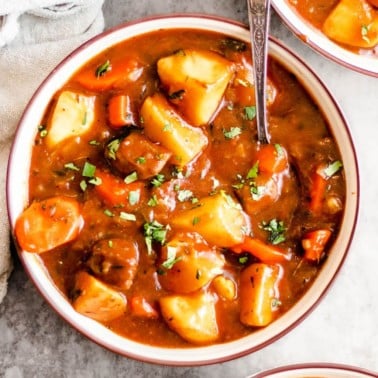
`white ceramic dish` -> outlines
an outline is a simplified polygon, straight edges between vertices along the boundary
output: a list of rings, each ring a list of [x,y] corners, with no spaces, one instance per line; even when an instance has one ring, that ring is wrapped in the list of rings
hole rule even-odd
[[[228,343],[211,346],[182,349],[171,349],[144,345],[119,336],[95,321],[81,315],[73,310],[70,304],[53,283],[37,255],[19,251],[19,255],[26,271],[40,292],[54,310],[76,329],[95,342],[119,354],[148,362],[173,365],[200,365],[226,361],[260,349],[285,334],[303,319],[315,306],[323,296],[331,284],[345,259],[354,230],[358,209],[359,186],[357,162],[353,145],[346,122],[338,106],[324,85],[305,63],[278,42],[271,41],[269,47],[270,55],[282,64],[298,78],[316,101],[328,120],[341,148],[342,159],[344,164],[347,188],[346,207],[340,233],[327,260],[314,284],[296,305],[279,319],[267,327],[239,340]],[[213,17],[180,15],[169,17],[157,17],[123,25],[96,37],[83,45],[67,57],[43,82],[32,98],[20,122],[11,153],[8,170],[7,187],[8,209],[11,227],[14,227],[17,218],[28,202],[28,180],[32,147],[36,132],[29,124],[38,124],[52,96],[84,62],[108,47],[130,37],[158,29],[192,28],[219,32],[248,42],[249,36],[247,28],[237,22]]]
[[[258,373],[249,377],[250,378],[368,378],[377,377],[378,373],[374,373],[364,369],[352,366],[337,364],[314,363],[312,364],[303,364],[293,365],[272,369],[268,371]]]
[[[275,10],[290,29],[304,42],[316,51],[328,58],[340,64],[345,67],[361,73],[369,75],[374,77],[378,77],[378,56],[372,57],[368,55],[359,55],[342,47],[331,40],[319,30],[314,27],[307,21],[290,5],[288,0],[272,0],[272,4]]]

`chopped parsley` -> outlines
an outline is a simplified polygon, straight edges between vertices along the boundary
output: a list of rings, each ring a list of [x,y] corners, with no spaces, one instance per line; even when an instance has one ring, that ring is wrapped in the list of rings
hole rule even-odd
[[[273,219],[268,222],[270,223],[264,222],[260,225],[262,229],[269,232],[268,240],[271,244],[276,245],[281,243],[286,240],[285,236],[285,232],[287,229],[284,225],[283,221],[278,221],[277,219]]]
[[[109,217],[114,217],[114,213],[108,209],[105,209],[104,212],[105,215]]]
[[[99,146],[100,144],[101,143],[95,140],[91,140],[90,142],[89,140],[89,145],[95,146]]]
[[[166,269],[172,269],[172,268],[175,264],[181,260],[182,260],[182,256],[180,256],[176,257],[176,253],[177,249],[174,247],[168,246],[167,249],[167,258],[160,266]]]
[[[252,120],[256,117],[256,106],[248,106],[244,107],[244,115],[246,119],[251,121]]]
[[[96,166],[88,162],[85,162],[82,172],[82,176],[90,178],[93,178],[95,174],[96,168]]]
[[[89,183],[93,185],[97,186],[102,184],[102,182],[101,178],[97,177],[94,177],[90,179],[89,178],[88,183]]]
[[[136,218],[135,214],[124,212],[120,212],[120,218],[123,220],[132,221],[136,221]]]
[[[114,140],[109,143],[108,142],[107,149],[108,155],[110,159],[116,160],[116,152],[118,151],[120,144],[120,140],[118,139],[114,139]]]
[[[139,202],[140,198],[140,191],[138,190],[134,190],[136,191],[130,191],[128,196],[128,200],[130,205],[135,205]]]
[[[157,174],[151,181],[152,186],[157,187],[161,186],[162,184],[163,182],[164,184],[165,178],[164,174]]]
[[[145,164],[146,162],[146,158],[143,156],[141,156],[137,158],[136,161],[138,164]]]
[[[239,260],[238,258],[239,263],[244,265],[245,264],[248,262],[248,257],[246,256],[241,256],[240,258],[239,256]]]
[[[87,114],[88,116],[87,111],[85,111],[83,117],[82,121],[82,125],[86,125],[87,121]]]
[[[133,171],[135,172],[130,173],[129,175],[125,177],[124,181],[127,185],[128,184],[132,183],[138,180],[138,177],[137,172]]]
[[[252,179],[257,177],[258,175],[258,168],[259,162],[257,161],[248,172],[246,176],[246,179]]]
[[[329,164],[328,165],[327,167],[323,169],[323,173],[326,179],[331,177],[341,169],[343,165],[342,164],[340,161],[337,160]]]
[[[106,73],[111,70],[111,65],[109,60],[107,60],[107,61],[97,67],[95,72],[95,76],[98,78],[102,76]]]
[[[158,200],[155,194],[148,200],[147,204],[148,206],[153,207],[158,205]]]
[[[250,183],[252,184],[250,188],[250,192],[253,200],[257,201],[258,200],[262,197],[265,191],[265,186],[256,186],[254,182]]]
[[[87,188],[87,184],[85,180],[81,180],[80,184],[79,184],[82,191],[85,192]]]
[[[64,166],[65,169],[67,169],[75,171],[79,171],[79,169],[74,163],[70,162],[71,163],[66,163]]]
[[[224,129],[223,132],[225,138],[228,139],[232,139],[238,136],[242,133],[242,131],[240,127],[232,127],[228,130]]]
[[[165,242],[168,229],[168,226],[164,226],[155,220],[154,221],[145,223],[143,227],[144,231],[144,235],[148,253],[150,255],[152,252],[152,242],[159,242],[162,246]]]
[[[362,25],[361,28],[361,36],[364,41],[368,43],[370,43],[370,40],[368,36],[368,33],[371,26],[371,24],[367,25]]]

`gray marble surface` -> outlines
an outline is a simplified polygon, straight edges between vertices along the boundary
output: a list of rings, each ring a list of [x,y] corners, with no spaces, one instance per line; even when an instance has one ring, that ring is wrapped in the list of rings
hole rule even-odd
[[[257,371],[289,364],[307,362],[330,362],[358,366],[378,372],[378,247],[377,238],[378,214],[377,209],[378,185],[376,164],[377,160],[378,116],[378,80],[345,69],[313,52],[287,30],[274,13],[272,19],[272,34],[278,37],[299,54],[319,75],[326,83],[343,109],[348,121],[359,159],[361,186],[360,216],[353,243],[346,261],[337,279],[326,296],[308,318],[283,338],[257,352],[223,364],[192,368],[177,368],[152,365],[128,359],[112,353],[84,338],[56,315],[39,295],[27,277],[15,256],[16,266],[9,283],[9,292],[0,307],[0,377],[186,377],[244,377]],[[219,15],[247,22],[246,0],[151,0],[107,0],[104,6],[107,29],[121,22],[148,15],[178,12],[200,12]]]

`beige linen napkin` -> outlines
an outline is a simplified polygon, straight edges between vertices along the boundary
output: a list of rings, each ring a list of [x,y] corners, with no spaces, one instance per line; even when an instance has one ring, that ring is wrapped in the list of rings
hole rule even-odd
[[[12,140],[17,124],[28,101],[41,82],[54,67],[72,50],[90,38],[103,30],[104,24],[102,13],[102,6],[103,0],[71,0],[67,1],[51,0],[6,0],[0,2],[0,303],[6,294],[7,282],[12,266],[9,248],[9,229],[6,206],[5,184],[7,163]]]

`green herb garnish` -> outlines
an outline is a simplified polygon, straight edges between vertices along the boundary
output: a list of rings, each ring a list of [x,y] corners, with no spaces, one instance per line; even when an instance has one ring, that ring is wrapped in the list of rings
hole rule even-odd
[[[137,158],[136,161],[138,164],[145,164],[146,162],[146,158],[143,156],[141,156]]]
[[[137,172],[133,172],[131,173],[127,176],[125,177],[124,182],[127,184],[129,184],[138,180],[138,177]]]
[[[107,61],[96,68],[95,75],[98,78],[102,76],[106,73],[111,70],[111,67],[110,62],[108,59]]]
[[[150,255],[152,252],[152,242],[157,242],[161,244],[162,245],[165,243],[168,226],[164,226],[155,220],[154,221],[145,223],[143,227],[144,231],[144,235],[148,253]]]
[[[108,143],[108,145],[106,147],[108,151],[108,155],[110,159],[116,160],[116,153],[118,150],[120,145],[120,141],[119,139],[115,139]]]
[[[258,170],[259,162],[257,161],[248,172],[246,178],[246,179],[250,179],[257,178],[258,174]]]
[[[165,180],[165,176],[162,174],[157,174],[151,181],[152,186],[157,187],[161,186],[162,184]]]
[[[64,166],[64,168],[75,171],[79,171],[79,169],[74,163],[70,162],[71,163],[66,163]]]
[[[337,160],[331,163],[324,169],[323,170],[324,175],[328,178],[332,177],[333,175],[339,171],[342,167],[343,166],[341,162]]]
[[[178,190],[177,193],[177,197],[178,201],[183,202],[188,200],[192,198],[193,196],[193,192],[189,190]]]
[[[223,130],[224,137],[227,139],[232,139],[238,136],[242,133],[242,131],[240,127],[232,127],[228,130]]]
[[[157,205],[158,204],[158,200],[155,194],[148,200],[147,204],[148,206],[153,207]]]
[[[128,200],[130,205],[134,205],[138,203],[140,199],[140,194],[139,190],[134,190],[136,191],[130,191],[128,196]]]
[[[285,232],[287,229],[284,225],[283,221],[278,221],[277,219],[273,219],[268,222],[270,223],[263,222],[260,226],[262,229],[269,232],[268,240],[271,244],[276,245],[281,243],[285,241],[286,240],[285,236]]]
[[[256,106],[248,106],[244,107],[244,114],[246,119],[249,120],[253,120],[256,116]]]
[[[82,172],[82,176],[90,178],[93,178],[95,174],[96,168],[96,166],[88,162],[85,162]]]
[[[124,212],[120,212],[120,218],[123,220],[132,221],[136,221],[136,218],[135,214]]]

